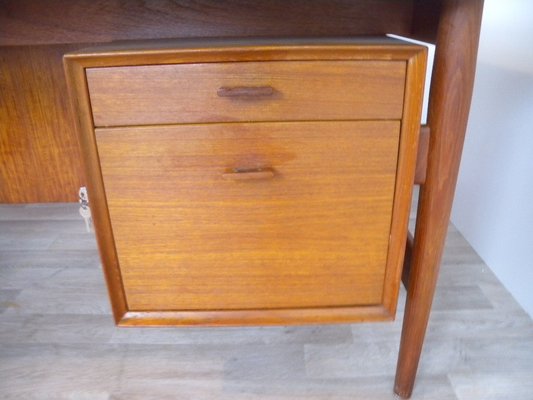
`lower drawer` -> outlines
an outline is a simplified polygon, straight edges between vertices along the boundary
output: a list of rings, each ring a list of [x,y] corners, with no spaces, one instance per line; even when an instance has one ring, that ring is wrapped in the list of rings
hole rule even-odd
[[[265,123],[192,125],[96,129],[97,144],[106,196],[125,295],[130,311],[165,311],[281,309],[374,305],[382,304],[390,234],[400,129],[400,121]]]

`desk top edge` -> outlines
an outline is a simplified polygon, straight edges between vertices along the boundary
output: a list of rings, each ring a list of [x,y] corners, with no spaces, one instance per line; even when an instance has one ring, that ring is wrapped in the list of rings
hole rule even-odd
[[[235,49],[245,50],[249,49],[264,50],[287,49],[295,47],[311,49],[315,48],[332,47],[342,48],[353,47],[362,47],[367,48],[387,46],[409,51],[418,51],[425,47],[391,37],[385,36],[356,36],[352,37],[328,37],[290,38],[286,37],[258,38],[185,38],[116,41],[81,49],[64,55],[68,59],[88,58],[106,56],[121,56],[139,54],[161,53],[185,51],[202,51],[218,49],[226,50]]]

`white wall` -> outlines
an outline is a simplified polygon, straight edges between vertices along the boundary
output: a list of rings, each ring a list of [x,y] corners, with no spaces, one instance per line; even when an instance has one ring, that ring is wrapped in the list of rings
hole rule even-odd
[[[452,216],[452,221],[521,305],[533,317],[533,0],[485,0],[485,4],[473,101]]]

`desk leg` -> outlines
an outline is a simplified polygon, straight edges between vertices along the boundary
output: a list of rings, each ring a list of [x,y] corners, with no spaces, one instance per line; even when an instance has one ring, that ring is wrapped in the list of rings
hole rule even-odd
[[[420,193],[412,259],[394,392],[405,399],[411,396],[429,316],[448,225],[459,167],[472,94],[483,4],[483,0],[443,0],[437,38],[436,56],[432,82],[429,115],[430,139],[426,181],[421,188]]]

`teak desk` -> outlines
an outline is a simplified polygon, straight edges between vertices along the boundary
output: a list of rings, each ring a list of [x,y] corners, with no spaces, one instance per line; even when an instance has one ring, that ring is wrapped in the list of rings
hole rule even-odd
[[[27,153],[12,151],[2,160],[3,200],[13,202],[28,201],[71,200],[79,181],[84,182],[78,171],[79,150],[64,151],[72,148],[73,114],[65,106],[65,84],[62,77],[60,59],[64,53],[87,46],[81,43],[94,43],[120,39],[148,39],[172,37],[317,37],[376,35],[391,33],[436,43],[436,57],[432,80],[428,124],[421,127],[415,183],[421,185],[415,235],[408,241],[403,271],[403,280],[408,292],[395,387],[395,393],[408,398],[412,391],[430,310],[451,209],[472,93],[483,0],[369,0],[361,1],[333,0],[249,2],[231,1],[207,1],[195,6],[186,1],[160,2],[158,7],[91,1],[57,1],[52,3],[27,0],[2,2],[7,12],[0,15],[2,53],[9,71],[6,87],[19,88],[21,83],[38,82],[41,76],[49,77],[52,83],[35,87],[43,97],[36,104],[25,90],[19,92],[13,104],[28,104],[29,114],[21,117],[16,107],[6,106],[0,110],[6,122],[6,146],[16,149],[20,140],[28,132],[60,150],[51,155],[38,147]],[[66,184],[47,188],[30,177],[44,174],[55,175]],[[22,160],[25,168],[17,177],[9,173]],[[53,167],[66,163],[72,167],[59,171]],[[29,67],[17,71],[22,61]],[[66,157],[56,159],[50,163],[50,157]],[[31,189],[41,197],[34,198]],[[64,187],[64,194],[56,191]]]

